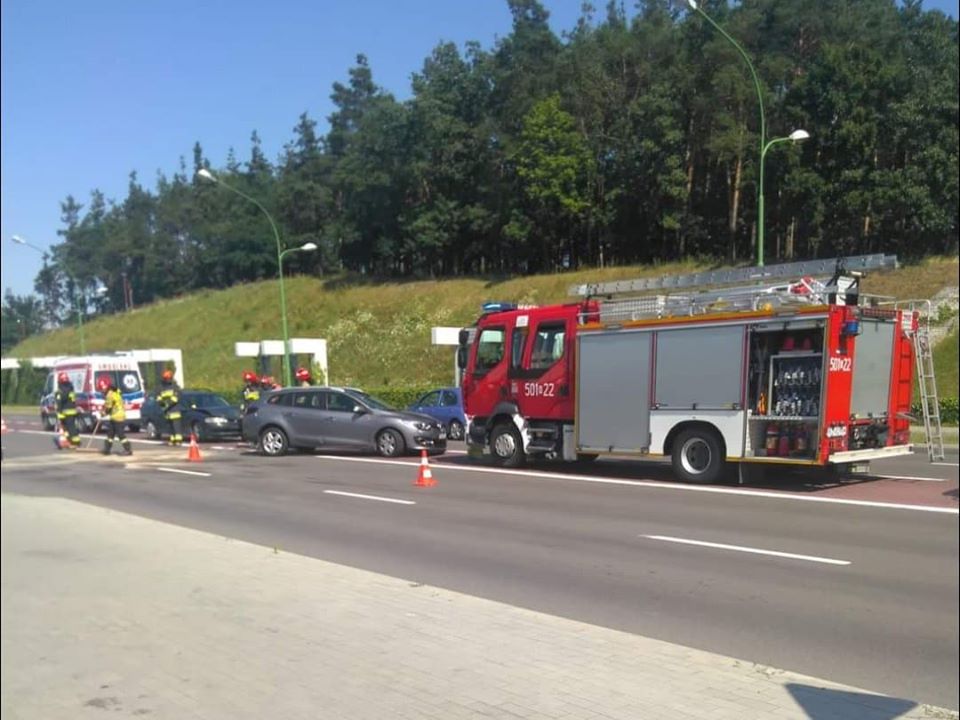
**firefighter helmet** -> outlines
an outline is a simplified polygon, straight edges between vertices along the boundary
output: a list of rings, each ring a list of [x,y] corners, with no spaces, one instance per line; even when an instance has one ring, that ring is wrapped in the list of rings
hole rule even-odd
[[[274,379],[270,376],[264,376],[260,378],[260,383],[263,388],[270,389],[274,388],[275,384]]]
[[[254,372],[250,371],[245,371],[243,374],[243,378],[244,382],[250,384],[254,384],[258,382],[258,376]]]
[[[301,382],[305,381],[310,382],[311,380],[311,376],[310,371],[303,367],[298,367],[295,373],[296,380]]]
[[[172,370],[167,369],[162,372],[161,377],[162,381],[168,383],[173,380],[173,374]]]
[[[60,372],[57,377],[58,384],[65,384],[69,382],[69,375],[65,372]]]

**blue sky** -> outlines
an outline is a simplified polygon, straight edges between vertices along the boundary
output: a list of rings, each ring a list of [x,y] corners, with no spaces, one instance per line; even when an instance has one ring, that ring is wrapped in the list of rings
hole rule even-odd
[[[214,166],[223,164],[232,145],[242,161],[248,154],[250,133],[256,128],[270,157],[276,157],[303,110],[322,123],[332,109],[329,97],[332,82],[344,79],[358,52],[368,55],[376,82],[402,99],[409,95],[409,79],[438,42],[477,40],[486,48],[511,30],[506,0],[374,0],[332,1],[168,0],[150,3],[126,0],[2,0],[2,91],[2,133],[0,241],[3,286],[21,294],[31,292],[42,256],[9,240],[16,233],[42,248],[58,242],[60,203],[69,193],[85,204],[93,187],[118,200],[124,198],[130,170],[136,170],[142,184],[153,187],[158,169],[172,175],[182,154],[189,160],[194,141],[199,140]],[[581,0],[545,0],[555,32],[571,29],[579,16]],[[958,0],[927,0],[925,8],[939,8],[956,18]]]

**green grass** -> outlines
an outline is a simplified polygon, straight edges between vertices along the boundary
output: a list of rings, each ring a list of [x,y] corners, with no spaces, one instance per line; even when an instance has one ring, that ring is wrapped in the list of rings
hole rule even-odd
[[[26,414],[31,415],[37,414],[38,411],[37,406],[13,405],[5,405],[0,406],[0,411],[4,416],[9,415],[22,415]]]
[[[947,397],[958,398],[958,332],[953,332],[934,348],[934,371],[936,379],[938,396],[942,398]]]
[[[652,266],[593,269],[561,274],[508,278],[478,278],[376,283],[365,277],[341,276],[322,278],[296,277],[285,280],[290,336],[327,338],[331,383],[376,388],[445,384],[451,382],[453,348],[430,346],[431,326],[464,326],[476,320],[483,302],[493,300],[538,304],[569,301],[566,288],[571,284],[706,270],[708,264],[691,262]],[[182,348],[187,385],[227,392],[239,390],[242,370],[253,367],[251,361],[234,357],[234,342],[280,338],[279,295],[276,281],[262,281],[219,291],[208,290],[94,320],[85,325],[88,352],[158,347]],[[929,297],[943,286],[957,283],[957,259],[932,259],[918,265],[866,278],[865,291],[907,297]],[[75,326],[26,339],[11,351],[10,357],[23,357],[76,353],[79,345]],[[942,395],[957,394],[956,341],[954,336],[952,361],[937,359],[942,366]]]

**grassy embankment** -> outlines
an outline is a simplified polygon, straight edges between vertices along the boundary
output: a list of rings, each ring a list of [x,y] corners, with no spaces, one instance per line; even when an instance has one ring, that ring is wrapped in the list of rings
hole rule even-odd
[[[483,301],[496,300],[541,304],[568,300],[567,289],[571,284],[706,270],[707,265],[690,263],[596,269],[568,273],[503,279],[475,279],[374,283],[366,279],[351,277],[314,278],[296,277],[285,280],[291,337],[319,337],[328,339],[330,383],[374,388],[446,384],[452,380],[452,348],[430,345],[431,326],[464,326],[476,319]],[[129,312],[95,319],[85,325],[88,352],[157,347],[180,347],[183,351],[187,384],[227,392],[239,389],[241,372],[253,363],[234,356],[234,342],[280,337],[278,285],[275,281],[263,281],[219,291],[206,291],[136,309]],[[866,277],[865,292],[900,297],[930,297],[945,286],[957,284],[958,259],[930,259],[921,264]],[[74,353],[79,345],[75,326],[26,339],[9,353],[13,358]],[[937,349],[938,379],[942,396],[957,396],[957,340],[955,335]]]

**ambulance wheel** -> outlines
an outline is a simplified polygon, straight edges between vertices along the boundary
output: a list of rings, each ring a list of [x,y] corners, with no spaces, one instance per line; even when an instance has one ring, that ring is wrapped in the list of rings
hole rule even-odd
[[[688,483],[707,484],[715,482],[720,477],[725,463],[719,438],[713,430],[698,428],[691,428],[680,432],[673,444],[672,461],[673,470],[680,479]]]
[[[504,467],[517,467],[524,463],[524,453],[522,439],[516,427],[511,423],[502,423],[495,426],[490,438],[491,454],[497,464]]]

